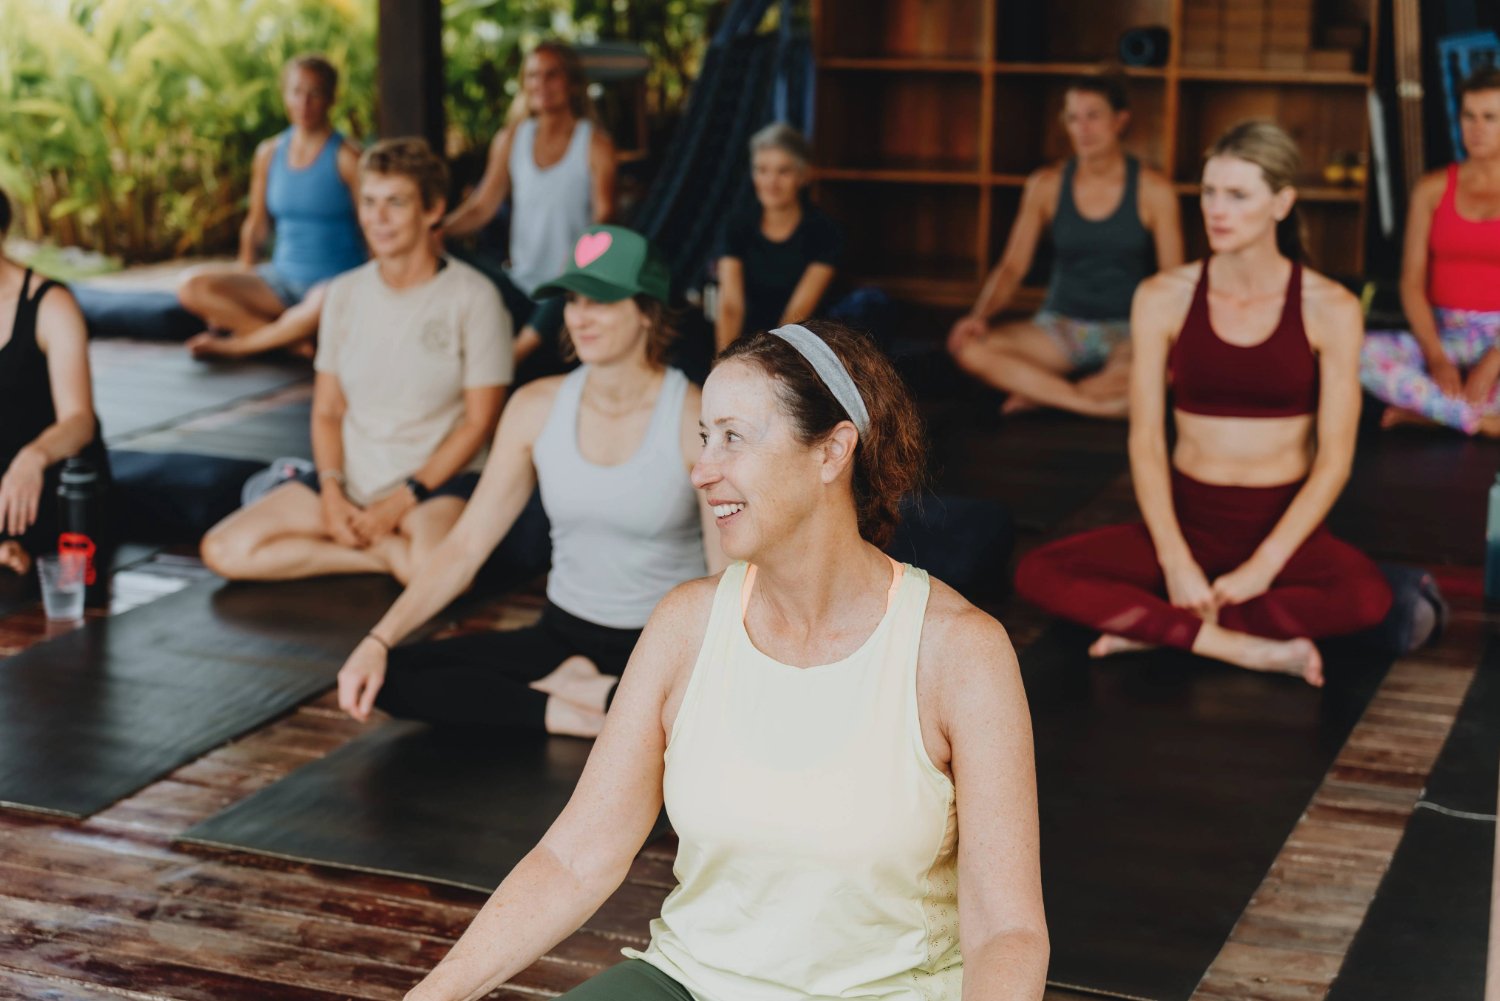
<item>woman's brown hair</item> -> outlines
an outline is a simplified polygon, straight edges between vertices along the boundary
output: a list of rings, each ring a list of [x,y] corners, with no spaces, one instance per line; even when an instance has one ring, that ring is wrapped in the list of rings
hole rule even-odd
[[[315,74],[323,85],[327,96],[331,101],[336,95],[339,79],[339,73],[336,67],[324,56],[318,53],[303,53],[294,56],[284,65],[282,76],[283,84],[297,71],[306,70]]]
[[[925,445],[921,418],[907,386],[883,352],[865,335],[832,321],[810,320],[801,324],[826,342],[844,365],[863,399],[869,416],[869,427],[859,437],[854,456],[853,492],[861,537],[878,546],[889,545],[899,520],[902,499],[920,488],[925,474]],[[758,366],[774,380],[783,411],[791,419],[798,441],[809,447],[825,440],[837,425],[851,418],[808,362],[796,349],[779,337],[762,331],[735,341],[718,356],[719,363],[735,359]]]

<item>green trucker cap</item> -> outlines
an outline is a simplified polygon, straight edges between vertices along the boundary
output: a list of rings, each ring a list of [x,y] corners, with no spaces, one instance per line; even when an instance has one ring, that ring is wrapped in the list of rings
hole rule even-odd
[[[602,302],[614,302],[638,294],[644,294],[665,303],[670,296],[670,274],[666,262],[648,239],[633,230],[614,225],[599,225],[588,228],[575,244],[570,267],[562,275],[537,287],[532,294],[534,299],[550,298],[572,291]]]

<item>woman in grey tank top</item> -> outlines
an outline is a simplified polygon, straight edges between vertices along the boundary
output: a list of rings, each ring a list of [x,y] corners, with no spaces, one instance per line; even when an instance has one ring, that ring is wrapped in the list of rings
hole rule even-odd
[[[1090,416],[1125,418],[1129,361],[1129,307],[1136,285],[1155,271],[1181,265],[1183,254],[1177,197],[1167,178],[1124,153],[1120,142],[1130,118],[1123,82],[1110,77],[1085,77],[1071,82],[1065,94],[1062,119],[1076,155],[1063,163],[1045,166],[1027,178],[1020,207],[1003,255],[972,308],[950,331],[947,347],[960,367],[980,380],[1009,394],[1001,413],[1011,413],[1039,406],[1055,407]],[[996,322],[1010,307],[1030,267],[1043,234],[1049,230],[1053,254],[1051,279],[1042,309],[1026,321]]]
[[[673,333],[663,318],[669,283],[667,267],[645,238],[622,227],[594,226],[577,241],[568,272],[537,289],[543,296],[566,296],[566,341],[583,365],[568,375],[533,381],[517,392],[504,412],[482,477],[461,519],[385,616],[354,649],[339,674],[339,706],[362,721],[376,704],[394,715],[467,728],[510,728],[591,737],[601,729],[608,700],[652,608],[674,585],[723,568],[712,513],[688,476],[699,451],[699,390],[662,360]],[[488,555],[509,531],[537,485],[552,528],[553,562],[542,619],[536,626],[392,648],[465,589]]]

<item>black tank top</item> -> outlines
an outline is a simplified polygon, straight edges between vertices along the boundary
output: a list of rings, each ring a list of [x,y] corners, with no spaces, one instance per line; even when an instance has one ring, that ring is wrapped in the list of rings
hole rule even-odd
[[[42,297],[58,283],[43,279],[33,288],[33,273],[28,269],[23,279],[10,339],[0,349],[0,473],[7,469],[17,453],[57,420],[51,390],[47,359],[37,342],[37,316]],[[35,523],[22,537],[23,544],[33,554],[56,549],[58,526],[58,481],[63,463],[57,462],[47,469]],[[97,490],[107,491],[111,476],[101,428],[96,420],[94,437],[78,454],[92,463],[99,478]],[[107,525],[100,529],[101,541],[108,541],[109,529]]]
[[[24,277],[16,309],[11,337],[0,349],[0,471],[6,469],[19,451],[56,421],[46,357],[36,340],[36,324],[39,305],[44,294],[57,283],[44,279],[32,290],[33,272],[28,269]]]
[[[1056,212],[1050,230],[1054,256],[1051,274],[1043,309],[1073,318],[1095,320],[1127,320],[1135,287],[1156,270],[1154,240],[1141,222],[1138,204],[1139,161],[1131,156],[1125,156],[1126,174],[1123,192],[1116,210],[1104,220],[1089,220],[1080,215],[1073,200],[1073,182],[1078,161],[1070,158],[1064,167]]]

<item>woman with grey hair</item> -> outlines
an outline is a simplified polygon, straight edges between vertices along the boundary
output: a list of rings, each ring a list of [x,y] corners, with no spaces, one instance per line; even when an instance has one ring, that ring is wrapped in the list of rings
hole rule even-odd
[[[717,269],[720,293],[715,323],[716,346],[721,351],[746,331],[764,330],[805,319],[817,313],[834,278],[844,239],[833,222],[804,198],[811,152],[806,139],[787,123],[776,122],[756,132],[749,144],[753,183],[758,205],[748,212],[729,218],[723,235]]]

